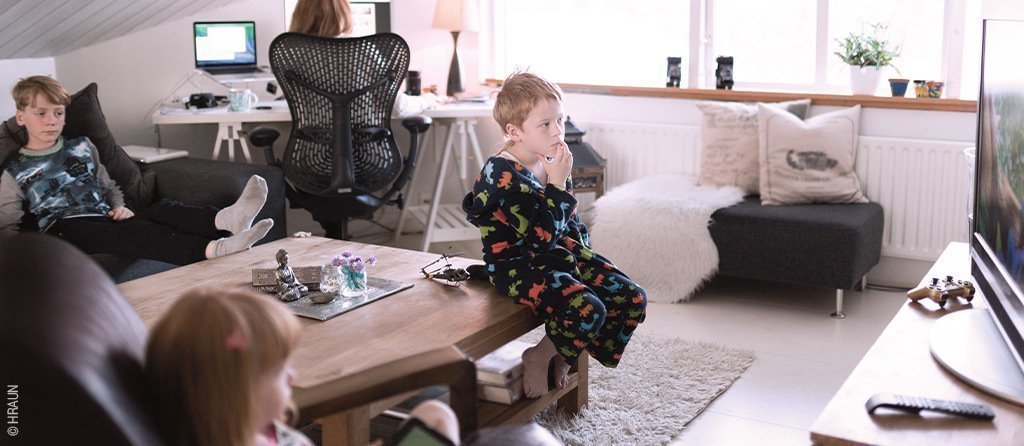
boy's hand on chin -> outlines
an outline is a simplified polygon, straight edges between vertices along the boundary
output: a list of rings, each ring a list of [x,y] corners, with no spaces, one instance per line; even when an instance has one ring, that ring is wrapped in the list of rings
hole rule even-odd
[[[553,184],[559,187],[564,187],[566,181],[571,171],[573,163],[573,158],[570,150],[564,141],[560,141],[554,145],[555,151],[551,160],[542,155],[537,155],[548,177],[548,184]]]
[[[127,208],[122,206],[113,209],[106,214],[116,221],[125,220],[134,216],[134,214],[131,210]]]

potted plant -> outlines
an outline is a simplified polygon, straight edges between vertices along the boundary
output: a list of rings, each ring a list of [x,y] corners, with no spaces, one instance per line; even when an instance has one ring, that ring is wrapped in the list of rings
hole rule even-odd
[[[853,94],[864,94],[871,95],[876,93],[882,67],[893,66],[892,62],[900,53],[900,47],[883,38],[881,34],[886,29],[886,25],[879,23],[868,25],[874,30],[869,34],[862,32],[858,34],[850,33],[847,37],[835,40],[839,45],[839,51],[834,53],[850,66],[850,74],[851,90]]]

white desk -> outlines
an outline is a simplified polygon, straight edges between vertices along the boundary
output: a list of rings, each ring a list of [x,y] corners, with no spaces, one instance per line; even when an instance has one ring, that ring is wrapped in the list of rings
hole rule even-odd
[[[162,148],[159,125],[188,124],[218,124],[218,134],[214,145],[212,159],[218,159],[222,143],[226,142],[228,146],[227,152],[229,161],[234,161],[234,142],[238,142],[247,162],[252,162],[249,148],[241,132],[242,125],[246,123],[267,122],[291,122],[291,116],[286,102],[282,100],[260,103],[256,106],[271,106],[270,110],[258,110],[254,108],[245,112],[237,112],[229,111],[226,105],[220,107],[200,109],[162,108],[153,113],[152,120],[157,132],[157,146]]]
[[[438,242],[479,239],[480,235],[479,230],[467,221],[460,204],[441,206],[440,201],[451,158],[455,156],[455,140],[460,140],[458,161],[460,185],[464,188],[469,175],[475,176],[477,172],[467,172],[467,153],[471,148],[479,166],[474,168],[478,171],[483,168],[485,158],[482,154],[476,132],[476,119],[482,117],[492,116],[493,103],[466,103],[443,104],[436,108],[421,113],[436,120],[435,125],[447,125],[446,138],[439,166],[432,198],[428,206],[406,206],[403,210],[394,233],[395,241],[400,236],[406,217],[410,214],[424,225],[424,235],[421,250],[427,251],[431,243]],[[420,169],[416,169],[413,173],[410,183],[414,185]]]
[[[468,177],[476,175],[486,159],[482,153],[476,132],[476,122],[478,118],[492,116],[493,103],[462,102],[442,105],[420,113],[435,120],[435,131],[439,131],[440,126],[446,126],[446,137],[430,205],[420,206],[405,206],[393,235],[396,240],[401,233],[406,217],[410,215],[424,225],[423,251],[427,251],[431,242],[438,242],[479,239],[480,235],[478,229],[467,222],[459,204],[441,206],[440,201],[451,159],[455,154],[457,139],[459,152],[458,163],[460,183],[464,188]],[[226,106],[209,109],[190,110],[165,108],[157,110],[152,118],[157,130],[158,146],[162,146],[160,139],[159,126],[175,124],[218,124],[219,128],[213,151],[213,159],[218,159],[222,142],[228,142],[228,161],[234,161],[234,142],[238,141],[247,162],[251,162],[251,157],[246,141],[239,133],[243,124],[261,122],[291,122],[291,117],[286,101],[273,101],[256,105],[270,105],[272,110],[252,110],[245,112],[230,112]],[[468,150],[472,150],[477,162],[473,172],[468,171]],[[410,184],[414,184],[421,168],[413,172]]]

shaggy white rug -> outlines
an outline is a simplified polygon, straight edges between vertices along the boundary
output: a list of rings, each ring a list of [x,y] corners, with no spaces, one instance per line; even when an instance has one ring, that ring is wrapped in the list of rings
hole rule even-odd
[[[754,361],[754,352],[709,343],[678,339],[660,338],[644,334],[642,325],[629,344],[618,367],[614,369],[605,368],[593,360],[589,361],[589,404],[575,418],[552,408],[540,413],[534,420],[552,431],[565,445],[665,445],[676,436],[717,397],[726,391]],[[543,331],[535,331],[524,336],[523,340],[538,341],[543,335]]]
[[[676,302],[685,301],[717,270],[719,259],[717,250],[708,230],[711,215],[717,210],[740,202],[744,194],[738,187],[700,187],[688,176],[679,174],[653,176],[633,181],[613,189],[594,202],[591,243],[595,250],[606,257],[644,288],[650,302]]]

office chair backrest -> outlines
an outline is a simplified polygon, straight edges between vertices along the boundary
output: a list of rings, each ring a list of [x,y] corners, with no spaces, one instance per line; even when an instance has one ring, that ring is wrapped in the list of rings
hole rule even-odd
[[[325,38],[296,33],[285,33],[275,38],[270,47],[271,67],[287,99],[292,116],[292,129],[281,163],[286,177],[296,189],[315,195],[326,196],[348,193],[371,193],[391,185],[402,171],[402,157],[390,127],[391,114],[398,90],[409,64],[409,48],[402,38],[394,34],[379,34],[356,38]]]
[[[31,233],[0,237],[0,365],[0,377],[5,395],[5,431],[19,444],[66,444],[157,445],[166,444],[151,412],[153,408],[143,369],[146,327],[104,271],[84,254],[56,237]],[[15,436],[11,434],[10,427],[18,428]]]

